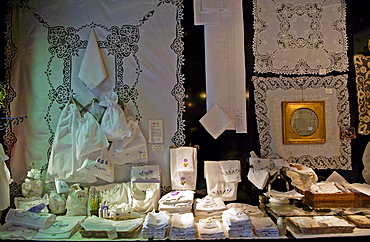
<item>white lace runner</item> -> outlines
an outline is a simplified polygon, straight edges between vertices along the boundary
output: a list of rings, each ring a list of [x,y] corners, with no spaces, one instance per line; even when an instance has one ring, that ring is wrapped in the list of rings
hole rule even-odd
[[[348,70],[347,42],[346,27],[346,7],[345,0],[253,0],[254,29],[255,33],[253,43],[253,50],[255,58],[255,71],[261,73],[265,73],[269,72],[279,74],[326,74],[333,71],[343,72]]]
[[[340,127],[350,127],[350,119],[347,82],[348,75],[346,75],[320,77],[316,76],[306,77],[253,77],[252,79],[255,89],[254,94],[256,119],[259,136],[261,157],[276,155],[280,156],[289,163],[297,163],[302,164],[314,169],[333,169],[352,170],[351,163],[351,152],[350,139],[340,139],[339,135],[340,131]],[[326,135],[326,143],[322,144],[304,144],[284,145],[282,141],[282,124],[281,101],[305,100],[309,101],[318,100],[325,100]],[[328,89],[332,90],[332,94],[327,93]]]

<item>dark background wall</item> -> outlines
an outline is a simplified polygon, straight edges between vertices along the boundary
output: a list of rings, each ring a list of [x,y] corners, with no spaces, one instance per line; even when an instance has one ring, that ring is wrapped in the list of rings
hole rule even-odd
[[[260,193],[249,182],[247,178],[248,158],[251,151],[255,151],[260,156],[260,147],[254,105],[253,86],[251,82],[252,76],[256,75],[253,68],[254,58],[252,50],[253,30],[252,0],[243,1],[245,41],[246,75],[246,90],[250,98],[246,100],[248,117],[247,122],[248,134],[237,134],[233,131],[226,131],[215,139],[204,129],[199,120],[206,112],[206,100],[199,97],[200,93],[204,93],[206,89],[205,65],[204,56],[204,26],[194,26],[193,15],[193,1],[184,0],[185,17],[182,24],[185,32],[184,40],[185,44],[185,64],[182,70],[185,76],[186,100],[187,106],[184,115],[186,127],[186,144],[199,145],[198,156],[198,189],[205,189],[205,182],[203,178],[203,166],[205,160],[241,159],[243,168],[242,183],[239,183],[239,199],[243,201],[252,199],[255,203],[255,194]],[[349,69],[348,73],[329,73],[332,75],[349,74],[348,87],[350,103],[351,127],[358,128],[358,115],[357,94],[353,61],[353,54],[362,52],[370,36],[370,0],[347,0],[347,26]],[[363,168],[362,155],[366,145],[370,141],[370,136],[357,135],[357,138],[352,140],[351,144],[352,150],[352,171],[337,170],[348,182],[364,182],[361,172]],[[315,170],[320,179],[324,179],[331,174],[334,170]],[[275,76],[271,74],[266,76]]]

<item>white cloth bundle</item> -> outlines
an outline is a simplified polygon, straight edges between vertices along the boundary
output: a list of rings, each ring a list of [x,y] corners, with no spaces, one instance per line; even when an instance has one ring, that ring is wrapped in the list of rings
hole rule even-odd
[[[107,76],[105,69],[104,64],[97,42],[94,29],[92,29],[90,35],[84,56],[81,65],[78,77],[86,84],[89,89],[94,89],[102,83]]]
[[[306,166],[301,164],[291,163],[289,168],[290,169],[285,171],[285,174],[290,178],[292,179],[291,184],[296,187],[303,191],[307,191],[310,189],[311,185],[317,182],[318,178],[316,174],[312,168]]]
[[[113,164],[116,166],[123,165],[128,163],[132,164],[143,163],[148,163],[148,156],[147,143],[139,125],[139,122],[129,115],[127,118],[127,123],[131,131],[131,136],[120,139],[113,140],[109,149],[111,155],[113,160]]]
[[[104,133],[109,141],[117,139],[121,139],[125,137],[131,137],[131,131],[128,126],[126,116],[123,110],[118,104],[118,96],[115,92],[111,91],[112,92],[102,95],[102,101],[98,102],[100,106],[107,107],[102,117],[101,122],[101,128]]]
[[[225,201],[233,201],[237,199],[237,189],[238,183],[236,182],[225,182],[220,165],[218,161],[205,161],[204,164],[204,170],[207,188],[207,194],[208,194],[214,197],[221,197]]]
[[[78,172],[77,169],[82,166],[81,160],[77,159],[77,146],[76,142],[77,138],[77,129],[79,125],[78,121],[81,117],[79,110],[75,103],[68,103],[61,112],[56,129],[54,140],[49,160],[48,171],[49,179],[54,180],[55,176],[67,182],[81,182],[92,183],[97,181],[96,177],[90,174]]]
[[[208,238],[221,239],[225,239],[226,237],[224,232],[223,231],[220,221],[211,218],[209,219],[200,219],[198,223],[197,222],[198,233],[201,239],[202,238]]]
[[[221,160],[220,163],[221,168],[222,172],[225,182],[241,182],[241,175],[240,160]]]
[[[77,158],[80,159],[96,151],[98,151],[108,147],[109,143],[107,138],[103,132],[98,122],[92,114],[87,111],[82,118],[78,119],[79,125],[76,132],[76,140]]]
[[[40,212],[44,213],[48,213],[49,211],[47,205],[49,205],[49,198],[48,194],[44,194],[44,196],[42,197],[32,197],[28,198],[20,197],[16,197],[14,198],[14,202],[16,209],[28,210],[33,207],[41,204],[45,204],[45,208]]]
[[[50,213],[55,214],[62,214],[66,212],[66,199],[64,195],[65,194],[60,194],[58,193],[54,190],[52,190],[49,195],[49,205]]]
[[[21,226],[34,229],[47,229],[56,221],[57,217],[56,215],[47,213],[37,213],[31,212],[21,209],[15,209],[11,208],[8,212],[5,218],[5,222],[9,222],[15,225]]]
[[[186,190],[184,191],[181,190],[177,191],[172,191],[166,194],[159,199],[158,204],[158,210],[161,211],[167,211],[170,213],[177,213],[179,212],[184,213],[191,212],[193,207],[194,198],[194,194],[195,192],[191,190]]]
[[[35,235],[34,239],[67,239],[71,237],[80,227],[80,223],[85,219],[85,216],[58,216],[56,222],[52,224],[50,228],[44,229],[39,229],[39,232]]]
[[[82,157],[83,162],[82,166],[78,169],[76,170],[85,173],[91,174],[99,178],[108,182],[114,182],[114,167],[112,164],[112,160],[108,150],[108,148],[103,148],[103,149],[95,151],[87,155],[83,158]]]
[[[70,192],[66,200],[66,208],[67,210],[66,215],[69,216],[86,216],[88,212],[88,207],[87,209],[89,195],[88,194],[88,188],[83,188],[78,184],[74,184],[70,186]]]
[[[197,148],[193,147],[179,147],[177,148],[170,149],[170,161],[171,183],[172,189],[177,190],[196,190],[197,170]]]
[[[32,179],[26,178],[24,182],[22,184],[22,195],[25,197],[39,197],[42,195],[43,191],[43,181],[38,179],[34,180]]]
[[[158,205],[158,201],[160,198],[160,183],[132,183],[132,207],[133,211],[134,211],[145,214],[149,212],[157,209]]]
[[[268,171],[271,174],[269,175],[273,175],[282,168],[285,167],[289,167],[289,164],[285,161],[282,159],[277,159],[273,158],[269,159],[264,159],[260,158],[250,157],[249,160],[250,164],[254,169],[255,170],[259,170],[263,169]]]
[[[195,203],[194,210],[197,211],[209,211],[207,212],[214,211],[223,211],[227,209],[227,208],[222,198],[220,197],[213,197],[209,195],[204,196],[206,197],[201,198],[197,198],[195,199]]]

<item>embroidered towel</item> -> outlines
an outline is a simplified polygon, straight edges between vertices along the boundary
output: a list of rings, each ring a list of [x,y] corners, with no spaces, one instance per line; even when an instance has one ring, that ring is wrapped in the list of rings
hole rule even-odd
[[[205,161],[204,166],[205,175],[207,188],[207,194],[208,194],[214,197],[221,197],[225,201],[232,201],[236,200],[237,196],[237,187],[238,183],[236,182],[225,182],[220,165],[218,161]]]
[[[104,64],[97,42],[94,29],[92,29],[88,42],[86,49],[85,54],[83,58],[78,76],[87,86],[90,89],[94,89],[102,83],[107,76],[105,69]]]
[[[262,190],[266,185],[267,181],[269,177],[269,172],[266,170],[260,169],[262,170],[256,170],[252,168],[250,168],[248,174],[248,178],[258,189]]]
[[[190,147],[180,147],[175,149],[171,149],[171,159],[173,159],[174,160],[170,162],[177,162],[177,170],[180,172],[194,172],[194,167],[197,162],[196,152],[196,148]]]
[[[220,161],[220,164],[222,172],[225,182],[241,182],[240,165],[240,160],[224,160]]]
[[[197,149],[193,147],[180,147],[178,148],[170,149],[170,163],[171,181],[171,185],[173,190],[196,190],[197,170]]]

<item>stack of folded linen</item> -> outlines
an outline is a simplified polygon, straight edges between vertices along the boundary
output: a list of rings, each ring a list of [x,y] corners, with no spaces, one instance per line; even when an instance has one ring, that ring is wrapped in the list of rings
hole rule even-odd
[[[213,197],[209,195],[204,196],[206,197],[195,199],[194,208],[194,216],[199,219],[213,218],[217,219],[221,219],[222,215],[222,212],[227,209],[226,205],[221,197]]]
[[[198,232],[200,238],[217,239],[225,239],[226,237],[221,223],[219,220],[211,218],[207,218],[209,219],[200,219],[197,224]]]
[[[261,211],[258,206],[250,205],[251,204],[239,203],[229,203],[225,206],[229,209],[230,208],[241,208],[245,214],[249,215],[247,216],[259,217],[263,217],[265,216],[264,212]]]
[[[194,199],[194,194],[195,192],[191,190],[181,190],[177,191],[172,191],[166,194],[159,199],[158,204],[158,210],[161,211],[166,211],[170,213],[185,213],[192,212],[193,205]]]
[[[271,219],[270,217],[250,217],[255,233],[258,237],[275,237],[279,236],[279,231],[277,227]]]
[[[161,239],[165,238],[168,229],[170,225],[171,218],[169,213],[166,211],[161,211],[157,212],[153,211],[148,213],[147,214],[143,223],[142,232],[142,237],[147,239],[152,238],[157,239]]]
[[[253,226],[250,217],[246,214],[242,208],[229,208],[223,212],[222,218],[223,224],[228,235],[228,237],[232,238],[243,237],[251,237],[254,235],[253,230]]]
[[[192,212],[188,212],[190,213],[177,213],[171,214],[171,222],[169,235],[169,239],[195,239],[196,237],[196,228],[195,223],[194,216]]]

